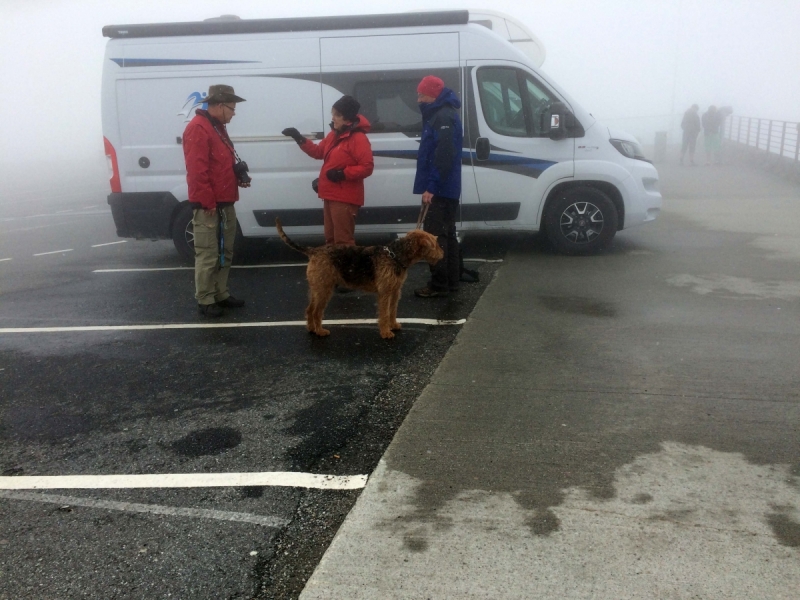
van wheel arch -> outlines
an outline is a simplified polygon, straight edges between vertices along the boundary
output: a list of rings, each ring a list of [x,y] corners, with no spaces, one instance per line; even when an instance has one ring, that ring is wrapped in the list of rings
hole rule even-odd
[[[617,187],[610,183],[602,181],[571,181],[556,185],[550,192],[547,197],[542,213],[540,227],[543,232],[546,226],[545,217],[549,204],[568,188],[579,187],[593,187],[608,195],[613,202],[617,211],[618,221],[617,228],[618,232],[624,228],[625,208],[623,199],[621,194]]]
[[[617,231],[623,228],[624,208],[621,195],[613,185],[602,182],[592,182],[580,181],[562,184],[556,187],[549,193],[542,213],[541,230],[555,249],[564,254],[590,254],[602,249],[610,243]]]

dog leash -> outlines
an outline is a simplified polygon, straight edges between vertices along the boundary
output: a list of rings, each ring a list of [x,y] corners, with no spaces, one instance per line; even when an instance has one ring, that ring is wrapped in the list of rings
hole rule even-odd
[[[420,213],[417,220],[416,229],[418,230],[422,228],[430,206],[428,203],[422,202]]]

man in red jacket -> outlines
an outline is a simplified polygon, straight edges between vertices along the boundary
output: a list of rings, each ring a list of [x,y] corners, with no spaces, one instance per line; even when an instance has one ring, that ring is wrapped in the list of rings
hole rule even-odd
[[[234,204],[239,198],[238,187],[250,187],[245,165],[244,176],[237,177],[233,167],[239,160],[225,126],[235,115],[236,103],[246,101],[234,93],[234,88],[226,85],[212,85],[205,100],[208,110],[197,109],[196,115],[186,127],[183,137],[183,143],[189,192],[189,202],[193,209],[196,298],[199,312],[206,317],[220,317],[226,308],[236,308],[244,305],[244,301],[231,296],[227,286],[236,231],[236,216]]]
[[[319,198],[323,200],[325,240],[327,244],[355,245],[354,235],[355,219],[359,209],[364,203],[364,179],[372,174],[374,167],[371,145],[366,135],[370,129],[370,122],[362,115],[358,114],[361,105],[354,97],[346,95],[333,104],[332,112],[331,132],[318,145],[306,138],[295,128],[283,129],[282,134],[293,138],[304,152],[313,158],[323,160],[317,189]]]

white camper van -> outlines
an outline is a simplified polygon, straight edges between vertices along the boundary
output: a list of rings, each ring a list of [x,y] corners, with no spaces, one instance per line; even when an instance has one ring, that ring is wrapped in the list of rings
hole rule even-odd
[[[544,231],[555,246],[566,253],[586,253],[608,244],[618,230],[654,220],[662,207],[657,172],[633,137],[601,125],[537,68],[544,59],[544,48],[532,34],[510,18],[489,12],[452,11],[315,18],[248,20],[223,18],[200,22],[106,26],[107,45],[103,78],[102,118],[106,152],[112,172],[109,200],[119,236],[145,239],[172,238],[181,255],[193,257],[191,221],[182,144],[183,130],[212,84],[226,83],[245,99],[228,129],[240,156],[249,164],[253,187],[241,190],[236,212],[243,237],[274,237],[276,215],[292,236],[322,234],[322,205],[310,186],[321,165],[296,149],[295,141],[280,134],[285,127],[297,127],[306,137],[320,139],[327,133],[331,105],[344,94],[356,96],[373,128],[369,136],[375,156],[375,173],[365,181],[366,201],[358,216],[358,232],[404,232],[417,221],[420,198],[411,194],[421,125],[415,86],[424,75],[437,75],[460,96],[464,135],[462,183],[459,230]]]

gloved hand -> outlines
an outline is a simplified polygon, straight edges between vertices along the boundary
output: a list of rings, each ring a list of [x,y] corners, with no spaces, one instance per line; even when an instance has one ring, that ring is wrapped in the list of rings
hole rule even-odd
[[[281,133],[285,136],[292,137],[299,145],[304,143],[307,139],[295,128],[292,127],[284,129]]]
[[[335,182],[339,182],[345,180],[345,172],[341,169],[329,169],[326,173],[326,177],[331,181]]]

